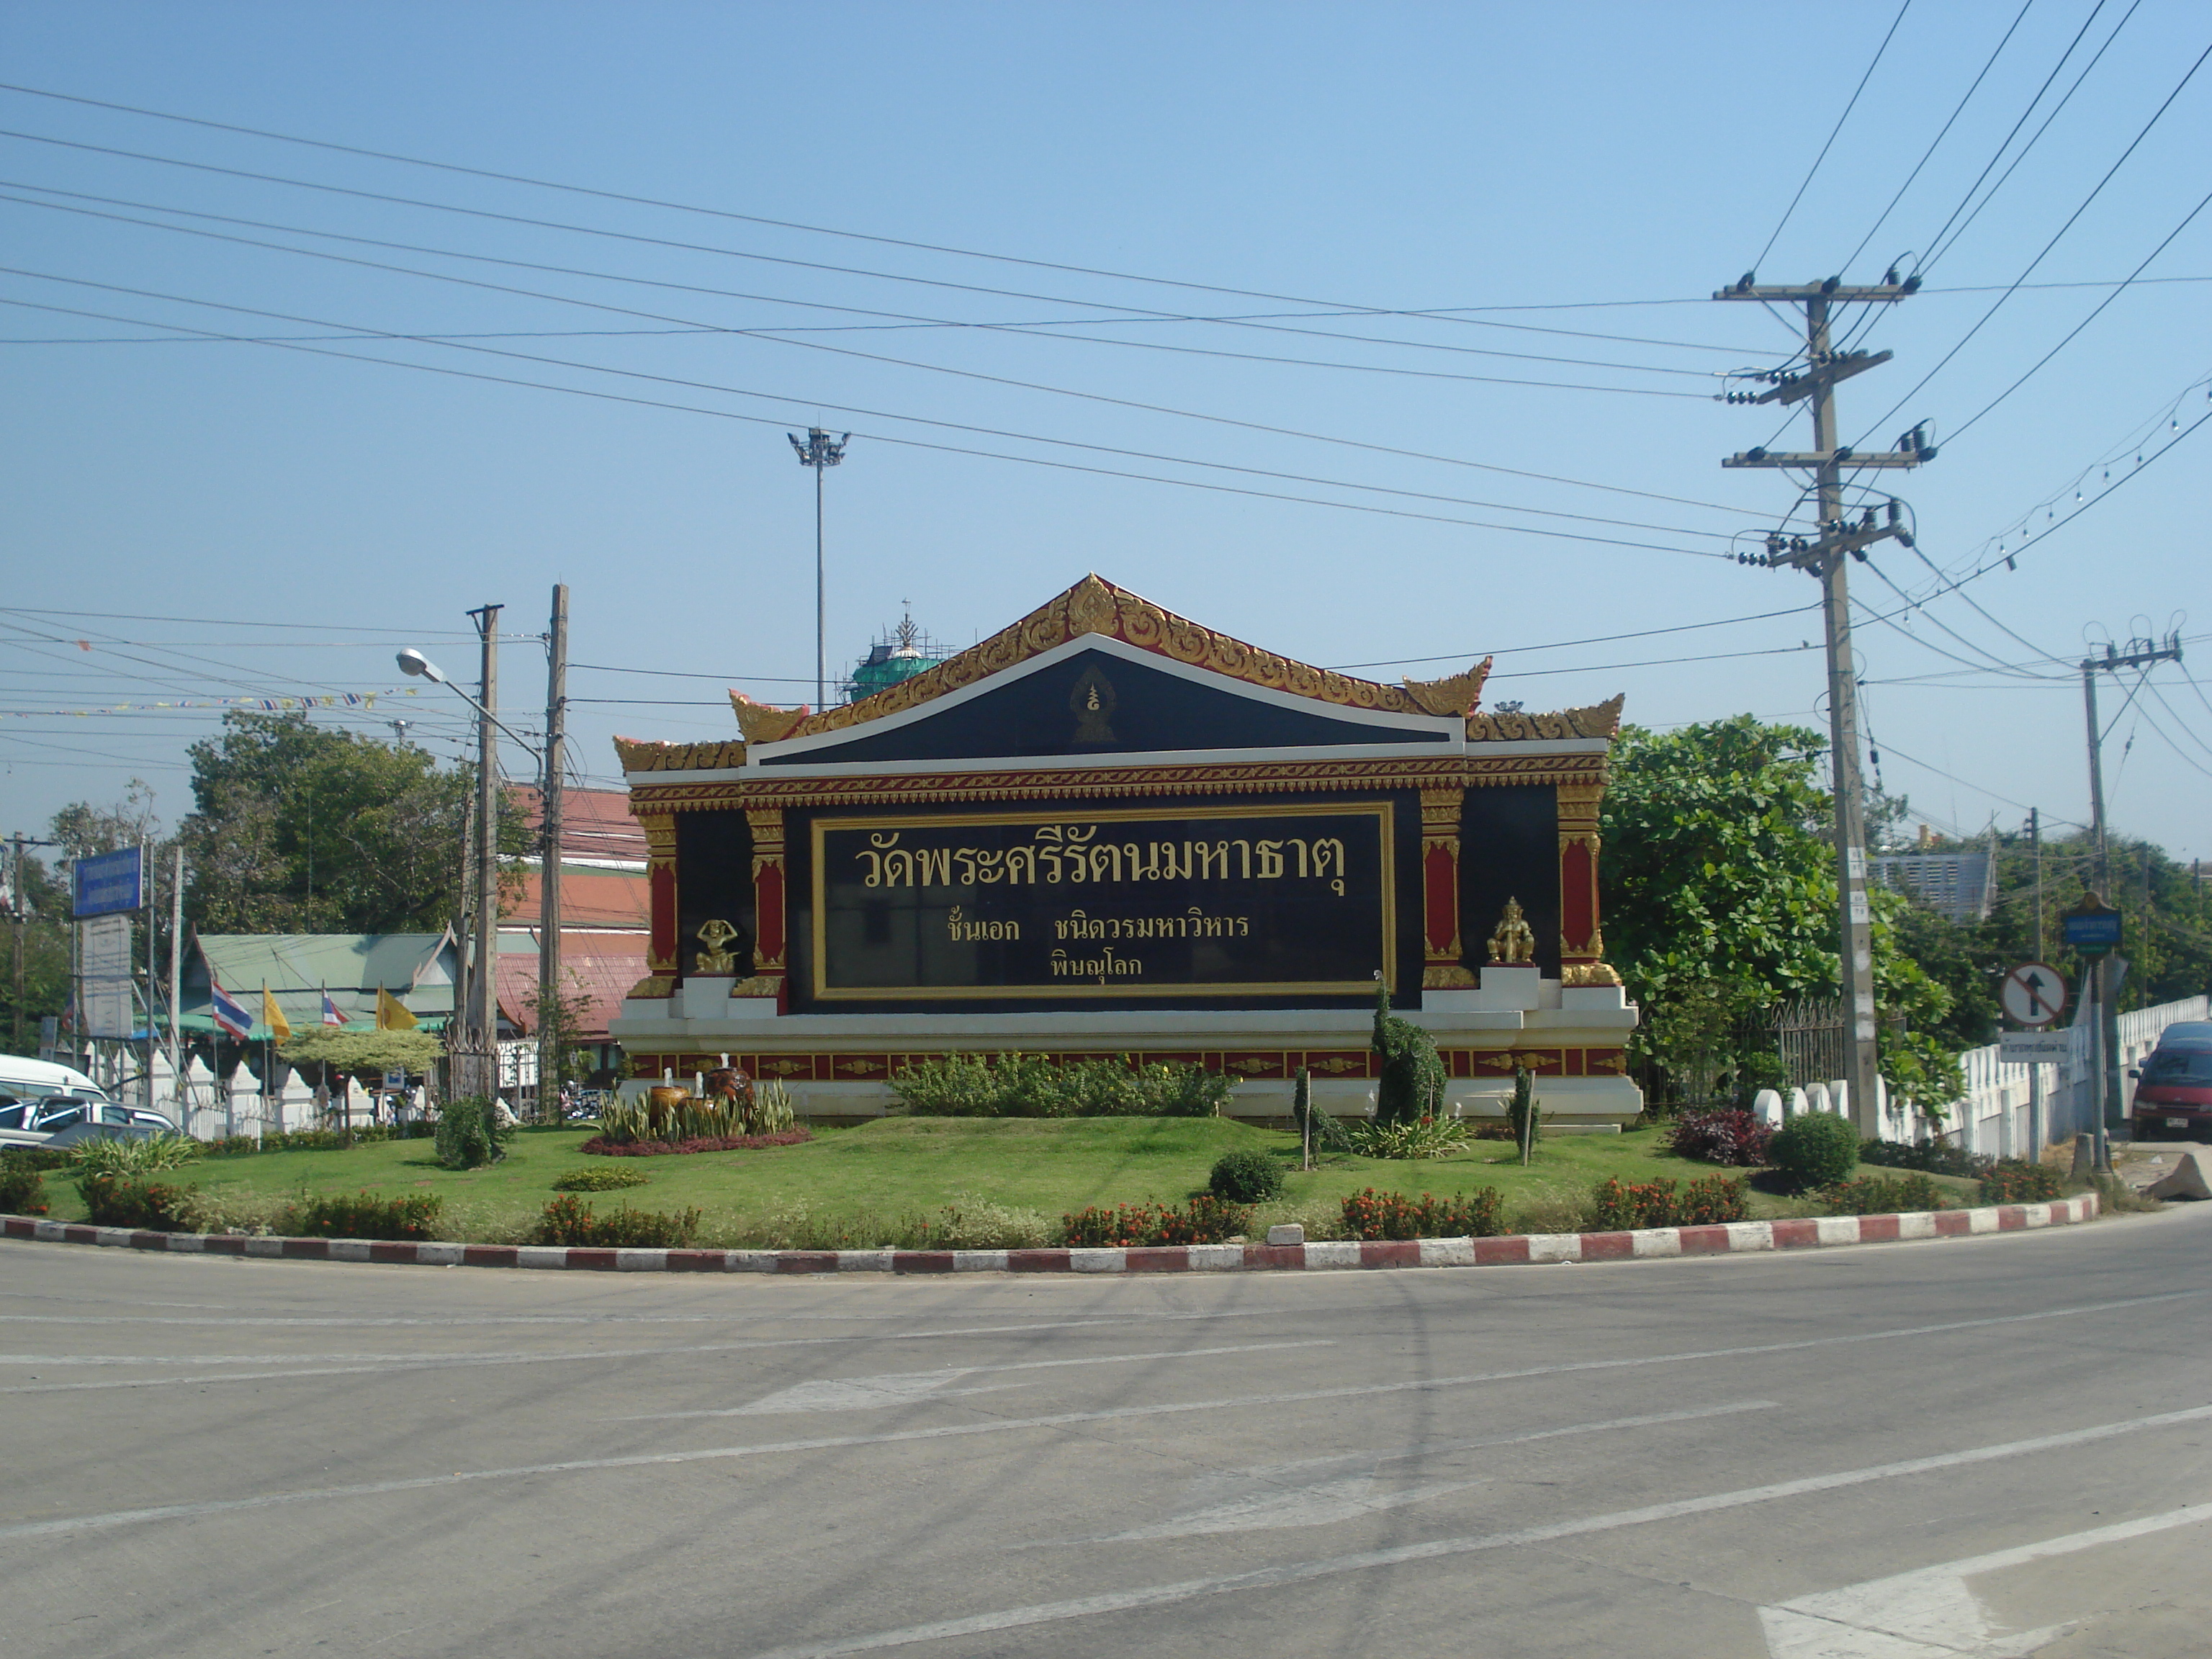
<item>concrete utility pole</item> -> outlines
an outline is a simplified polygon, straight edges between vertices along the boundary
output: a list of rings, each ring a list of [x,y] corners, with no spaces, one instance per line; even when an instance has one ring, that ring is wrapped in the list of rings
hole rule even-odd
[[[2180,661],[2183,654],[2178,631],[2171,632],[2162,646],[2147,639],[2131,639],[2124,650],[2107,644],[2101,655],[2091,655],[2081,662],[2087,741],[2095,892],[2104,902],[2111,903],[2111,872],[2101,765],[2102,728],[2097,709],[2096,674],[2139,667],[2146,671],[2161,660]],[[2098,1170],[2109,1170],[2106,1130],[2120,1126],[2120,1105],[2124,1093],[2118,1029],[2117,980],[2112,951],[2101,955],[2094,969],[2099,1012],[2100,1093]]]
[[[26,862],[26,838],[19,832],[13,836],[12,882],[10,897],[11,918],[14,923],[14,989],[13,1047],[19,1054],[23,1048],[26,988],[26,945],[25,933],[27,919],[27,898],[25,886]]]
[[[553,589],[548,641],[549,668],[546,739],[543,759],[538,1048],[539,1117],[543,1122],[561,1122],[558,1030],[553,1014],[561,990],[562,867],[563,789],[562,770],[568,601],[568,586],[557,583]]]
[[[811,427],[804,441],[796,434],[787,434],[801,465],[814,471],[817,516],[817,682],[815,707],[817,711],[826,707],[826,592],[823,536],[823,475],[826,468],[840,464],[851,435],[847,432],[833,441],[825,430]]]
[[[1814,418],[1814,448],[1805,453],[1771,453],[1759,447],[1724,459],[1723,467],[1797,468],[1814,476],[1818,504],[1818,533],[1812,538],[1770,535],[1764,556],[1745,556],[1745,562],[1806,570],[1821,583],[1827,660],[1842,998],[1846,1011],[1849,1097],[1853,1120],[1863,1138],[1881,1134],[1877,1024],[1873,981],[1855,674],[1850,636],[1847,557],[1865,558],[1865,547],[1887,538],[1911,545],[1893,497],[1882,523],[1869,508],[1856,523],[1846,516],[1841,495],[1844,469],[1912,467],[1935,457],[1917,427],[1903,435],[1894,451],[1859,453],[1838,445],[1833,388],[1838,381],[1889,361],[1891,352],[1836,352],[1830,342],[1830,309],[1842,304],[1894,302],[1917,291],[1917,277],[1898,282],[1893,272],[1881,286],[1845,287],[1838,276],[1814,284],[1760,287],[1750,272],[1715,300],[1802,305],[1807,316],[1804,368],[1759,376],[1771,383],[1764,393],[1730,394],[1732,401],[1755,404],[1808,402]]]
[[[467,614],[477,621],[481,642],[477,820],[477,902],[472,945],[474,957],[468,1019],[478,1073],[469,1092],[495,1099],[499,1084],[495,966],[499,902],[498,847],[497,686],[498,617],[504,606],[489,604]]]
[[[183,891],[185,875],[185,853],[180,842],[173,849],[167,1003],[169,1017],[167,1050],[172,1084],[172,1103],[176,1112],[179,1129],[190,1133],[190,1097],[182,1079],[182,1046],[179,1024],[184,932],[183,915]]]

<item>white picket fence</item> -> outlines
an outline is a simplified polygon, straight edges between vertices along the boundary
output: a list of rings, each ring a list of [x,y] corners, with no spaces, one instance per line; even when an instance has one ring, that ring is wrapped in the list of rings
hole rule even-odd
[[[2039,1082],[2043,1097],[2044,1145],[2062,1142],[2094,1127],[2095,1082],[2090,1030],[2084,1026],[2070,1027],[2071,1048],[2063,1062],[2032,1066],[2004,1063],[1996,1045],[1969,1051],[1960,1057],[1967,1086],[1962,1099],[1951,1104],[1941,1126],[1921,1120],[1897,1124],[1900,1139],[1939,1132],[1972,1152],[1998,1156],[2033,1156],[2032,1091]],[[2120,1014],[2118,1023],[2122,1073],[2120,1115],[2131,1107],[2135,1084],[2128,1074],[2153,1050],[2165,1028],[2179,1021],[2212,1019],[2212,998],[2198,996]]]
[[[1995,1157],[2033,1157],[2039,1151],[2035,1133],[2039,1089],[2042,1146],[2061,1143],[2094,1127],[2094,1046],[2088,1027],[2069,1027],[2070,1049],[2063,1062],[2029,1065],[2003,1062],[1997,1044],[1968,1050],[1960,1057],[1966,1090],[1939,1118],[1916,1110],[1909,1102],[1892,1111],[1885,1092],[1881,1116],[1884,1139],[1908,1142],[1942,1136],[1972,1152]],[[2133,1103],[2134,1079],[2127,1074],[2149,1054],[2167,1026],[2181,1021],[2212,1019],[2212,998],[2198,996],[2121,1014],[2118,1023],[2123,1087],[2120,1115]],[[1771,1125],[1807,1111],[1847,1113],[1849,1089],[1840,1081],[1791,1090],[1787,1099],[1772,1091],[1760,1091],[1754,1107]]]

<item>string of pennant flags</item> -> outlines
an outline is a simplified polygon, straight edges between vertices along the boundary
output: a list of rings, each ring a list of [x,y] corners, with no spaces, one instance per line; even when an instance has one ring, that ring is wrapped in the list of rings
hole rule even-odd
[[[380,698],[399,695],[418,696],[419,688],[402,687],[375,692],[273,697],[246,696],[168,700],[141,702],[122,702],[81,708],[30,710],[0,710],[0,714],[17,718],[40,718],[59,716],[85,717],[106,714],[217,708],[247,708],[273,713],[315,708],[374,709]]]

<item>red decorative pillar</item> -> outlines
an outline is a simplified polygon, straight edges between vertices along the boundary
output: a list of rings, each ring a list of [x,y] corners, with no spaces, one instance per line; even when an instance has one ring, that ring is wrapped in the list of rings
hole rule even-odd
[[[1561,984],[1568,987],[1610,986],[1620,984],[1617,972],[1602,960],[1604,947],[1600,919],[1598,882],[1598,811],[1604,788],[1602,779],[1559,784],[1556,792],[1559,862]]]
[[[1464,787],[1422,789],[1422,865],[1424,902],[1424,989],[1469,988],[1477,983],[1464,964],[1460,924],[1459,885],[1460,831]]]
[[[777,998],[779,1013],[788,1008],[787,956],[788,927],[784,813],[781,807],[746,809],[752,837],[755,915],[752,976],[733,988],[732,996]]]
[[[647,837],[648,854],[648,886],[650,927],[648,939],[648,975],[629,989],[629,997],[635,999],[660,999],[672,994],[678,973],[678,892],[675,819],[672,811],[641,810],[633,804],[633,811]]]

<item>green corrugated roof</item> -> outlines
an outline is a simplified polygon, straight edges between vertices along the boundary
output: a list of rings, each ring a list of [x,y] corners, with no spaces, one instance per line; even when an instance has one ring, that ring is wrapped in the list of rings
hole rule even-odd
[[[453,975],[459,964],[459,951],[445,933],[202,935],[196,940],[201,957],[187,979],[179,1024],[187,1030],[212,1030],[205,971],[210,964],[225,988],[258,1018],[250,1041],[262,1041],[269,1033],[259,1021],[261,989],[266,985],[295,1032],[314,1028],[321,1023],[320,995],[326,988],[337,1008],[356,1026],[374,1026],[380,985],[431,1028],[453,1012],[457,1003]]]

